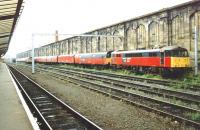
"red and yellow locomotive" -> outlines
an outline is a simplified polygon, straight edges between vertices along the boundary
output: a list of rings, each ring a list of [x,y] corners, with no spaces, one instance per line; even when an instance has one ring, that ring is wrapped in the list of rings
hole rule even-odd
[[[158,69],[165,70],[169,70],[173,71],[178,70],[182,70],[186,69],[190,67],[190,60],[188,52],[185,48],[183,48],[175,46],[170,46],[159,49],[144,50],[126,51],[117,51],[112,53],[111,58],[111,64],[117,66],[128,67],[132,67],[133,69],[148,70],[153,70]]]

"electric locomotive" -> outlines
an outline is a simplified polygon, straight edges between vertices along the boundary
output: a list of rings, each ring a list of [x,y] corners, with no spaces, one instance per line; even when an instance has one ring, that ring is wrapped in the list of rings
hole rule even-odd
[[[188,52],[185,48],[180,47],[176,46],[167,46],[169,47],[164,47],[160,49],[143,50],[125,51],[116,51],[111,54],[111,64],[118,67],[128,67],[133,69],[137,71],[151,71],[155,70],[168,71],[176,71],[188,69],[190,66],[190,60]]]

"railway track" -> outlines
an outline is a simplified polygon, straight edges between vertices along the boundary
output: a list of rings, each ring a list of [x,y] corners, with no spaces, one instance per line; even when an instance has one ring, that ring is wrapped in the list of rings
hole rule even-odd
[[[127,80],[117,78],[113,78],[108,76],[104,76],[96,74],[95,73],[91,74],[83,72],[76,71],[63,69],[55,68],[50,67],[49,69],[55,70],[61,73],[69,74],[72,75],[86,79],[91,80],[99,81],[115,87],[126,89],[132,89],[141,91],[145,93],[154,95],[161,96],[165,98],[169,98],[175,100],[179,100],[186,103],[190,104],[194,104],[200,107],[200,96],[198,95],[193,94],[184,92],[177,91],[159,87],[156,87],[155,85],[144,83],[139,82],[135,82]]]
[[[174,101],[177,100],[181,101],[182,103],[186,103],[189,108],[192,104],[192,106],[196,105],[198,110],[200,106],[200,97],[199,95],[190,93],[172,90],[165,88],[159,87],[161,86],[156,87],[155,85],[151,84],[144,83],[126,80],[126,79],[115,78],[108,76],[99,75],[94,73],[88,73],[71,70],[62,69],[54,67],[45,67],[39,66],[42,68],[54,70],[59,72],[62,73],[68,74],[81,77],[89,80],[98,81],[105,83],[114,87],[116,87],[126,89],[130,89],[137,90],[143,92],[147,94],[151,94],[153,96],[157,96],[162,97],[166,99],[168,98]]]
[[[46,130],[51,130],[55,129],[64,130],[93,130],[103,130],[98,126],[96,125],[85,117],[80,114],[63,102],[43,88],[23,74],[17,70],[10,66],[9,67],[10,71],[15,80],[25,99],[29,107],[33,113],[34,117],[36,117],[40,128]]]
[[[96,70],[95,71],[93,70],[85,69],[77,68],[67,67],[63,67],[59,66],[60,69],[68,69],[78,71],[91,73],[92,75],[92,73],[100,75],[109,76],[111,76],[117,78],[125,79],[131,81],[137,81],[156,84],[167,86],[169,86],[167,87],[178,85],[182,83],[180,82],[179,82],[171,80],[155,79],[149,78],[145,78],[137,76],[131,76],[119,74],[113,73],[104,72]],[[185,86],[187,86],[186,88],[192,91],[199,91],[200,93],[200,85],[194,84],[190,84],[184,83]],[[58,65],[48,65],[51,67],[57,67],[58,69]]]
[[[89,80],[82,78],[81,77],[79,73],[79,77],[65,73],[55,72],[54,70],[50,69],[43,69],[39,68],[43,71],[46,71],[51,73],[53,76],[73,83],[86,88],[108,95],[112,97],[117,98],[119,99],[143,108],[148,110],[156,112],[162,115],[171,117],[176,120],[183,122],[189,125],[191,125],[199,129],[200,127],[200,119],[194,119],[193,120],[192,115],[196,115],[200,114],[200,110],[192,108],[164,101],[150,97],[140,94],[133,92],[128,91],[125,89],[113,87],[113,86],[105,84],[100,84],[94,81]]]

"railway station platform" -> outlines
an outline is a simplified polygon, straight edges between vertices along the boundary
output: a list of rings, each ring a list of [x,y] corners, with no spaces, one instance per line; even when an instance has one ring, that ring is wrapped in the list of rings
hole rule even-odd
[[[0,129],[3,130],[33,130],[33,128],[31,122],[30,122],[25,110],[23,107],[22,103],[18,95],[15,87],[8,70],[5,63],[0,62]]]

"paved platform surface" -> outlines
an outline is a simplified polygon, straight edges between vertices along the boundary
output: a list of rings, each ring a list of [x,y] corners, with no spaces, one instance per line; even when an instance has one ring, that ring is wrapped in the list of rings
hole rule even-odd
[[[18,96],[16,90],[10,77],[5,64],[0,62],[0,130],[33,130],[33,129],[24,109]]]

